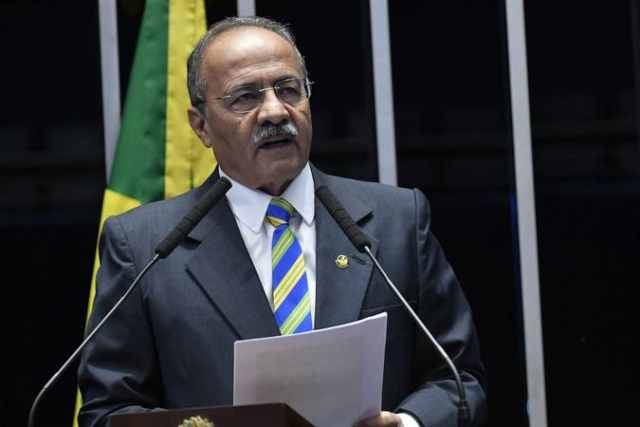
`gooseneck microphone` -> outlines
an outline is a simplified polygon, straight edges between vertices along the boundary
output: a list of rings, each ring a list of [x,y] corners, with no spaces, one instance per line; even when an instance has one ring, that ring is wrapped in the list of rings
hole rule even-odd
[[[155,253],[162,259],[166,258],[183,240],[202,219],[207,212],[212,209],[229,190],[232,187],[230,181],[225,177],[220,177],[205,194],[190,210],[182,219],[176,227],[160,242],[155,249]]]
[[[125,293],[91,332],[86,337],[75,351],[45,385],[34,400],[29,415],[28,427],[35,427],[35,414],[40,401],[46,392],[58,381],[61,376],[76,359],[91,340],[102,328],[113,314],[130,295],[140,281],[156,262],[169,256],[206,214],[228,191],[231,187],[230,181],[224,177],[220,177],[211,187],[187,213],[173,230],[155,247],[155,255],[141,271]]]
[[[352,243],[359,251],[367,254],[374,264],[376,268],[384,278],[386,284],[402,303],[404,307],[437,351],[442,359],[448,366],[454,376],[458,393],[458,426],[463,427],[467,424],[470,418],[470,413],[463,384],[457,369],[448,355],[433,336],[390,279],[376,258],[370,250],[371,245],[368,239],[362,230],[355,222],[326,185],[321,185],[316,190],[316,196]]]

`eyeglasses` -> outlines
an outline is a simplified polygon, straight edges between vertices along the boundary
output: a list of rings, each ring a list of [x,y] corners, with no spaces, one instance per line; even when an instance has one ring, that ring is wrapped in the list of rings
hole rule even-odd
[[[310,97],[312,82],[306,79],[294,78],[289,78],[284,80],[277,82],[271,87],[260,87],[256,85],[249,85],[238,88],[223,96],[214,98],[211,100],[220,100],[230,110],[236,113],[247,113],[259,107],[262,103],[264,99],[264,92],[273,89],[275,94],[280,101],[289,105],[295,105]]]

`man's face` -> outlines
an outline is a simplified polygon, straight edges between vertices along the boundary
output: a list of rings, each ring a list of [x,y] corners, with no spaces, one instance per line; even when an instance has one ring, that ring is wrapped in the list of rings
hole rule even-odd
[[[212,148],[219,164],[230,177],[251,188],[259,188],[273,195],[279,195],[300,172],[308,160],[312,134],[311,115],[308,98],[293,106],[280,101],[273,90],[264,91],[262,104],[250,112],[241,114],[231,111],[223,101],[211,99],[226,95],[233,90],[243,86],[271,87],[278,82],[291,77],[304,78],[298,56],[290,44],[276,33],[260,28],[244,27],[226,31],[215,38],[207,48],[203,59],[202,74],[206,81],[207,117],[201,116],[193,107],[189,109],[190,124],[205,146]],[[260,126],[281,124],[290,122],[298,131],[298,136],[285,138],[281,136],[264,138],[257,143],[253,142],[253,135]]]

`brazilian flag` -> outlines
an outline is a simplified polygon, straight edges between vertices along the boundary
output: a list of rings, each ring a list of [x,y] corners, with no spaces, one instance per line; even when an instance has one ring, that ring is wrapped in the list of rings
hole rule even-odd
[[[104,194],[100,228],[107,217],[119,214],[146,203],[175,196],[201,184],[215,168],[216,162],[210,149],[205,149],[188,124],[186,111],[189,105],[186,64],[189,54],[206,29],[206,18],[203,0],[147,0],[140,30],[123,111],[123,117],[109,184]],[[100,259],[96,251],[89,303],[89,315],[95,296],[95,281]],[[73,426],[77,426],[77,416],[81,403],[81,397],[78,392]]]

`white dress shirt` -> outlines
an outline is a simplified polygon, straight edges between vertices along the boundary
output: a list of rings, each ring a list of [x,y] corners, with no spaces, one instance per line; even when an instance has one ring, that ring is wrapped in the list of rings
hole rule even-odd
[[[247,187],[239,183],[224,173],[223,169],[219,167],[220,176],[225,177],[231,181],[232,185],[226,196],[242,237],[271,307],[273,308],[271,247],[272,237],[275,229],[266,218],[267,208],[274,197],[259,190]],[[305,262],[307,279],[311,304],[312,324],[315,324],[316,280],[316,237],[315,214],[315,195],[313,177],[308,162],[303,170],[291,183],[280,197],[285,199],[294,207],[295,211],[290,221],[290,226],[301,246]],[[410,415],[405,413],[398,413],[405,427],[420,427],[418,421]]]
[[[272,237],[275,229],[266,218],[267,208],[274,197],[259,190],[246,187],[234,180],[224,173],[223,169],[219,167],[220,175],[231,180],[232,186],[226,196],[245,244],[269,302],[273,308],[271,247]],[[315,320],[316,270],[316,243],[314,182],[308,163],[301,172],[291,183],[280,197],[286,199],[295,209],[290,222],[290,226],[301,246],[305,262],[307,280],[311,305],[312,324]]]

